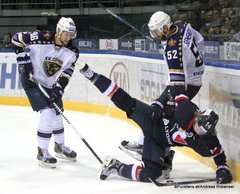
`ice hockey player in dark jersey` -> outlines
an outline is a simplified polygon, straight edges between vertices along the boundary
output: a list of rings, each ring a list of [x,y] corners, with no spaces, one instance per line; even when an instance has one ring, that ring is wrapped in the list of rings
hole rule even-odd
[[[12,41],[17,58],[18,69],[20,74],[21,83],[31,104],[33,110],[40,113],[40,121],[37,127],[38,149],[37,158],[41,166],[45,166],[53,168],[56,167],[57,159],[51,156],[48,150],[51,137],[54,136],[55,145],[54,149],[57,157],[75,161],[77,156],[76,152],[67,147],[64,142],[64,127],[61,115],[53,108],[52,103],[55,102],[63,110],[62,96],[67,85],[73,73],[75,65],[79,55],[78,49],[73,46],[72,39],[76,37],[76,26],[71,18],[62,17],[57,23],[56,32],[44,32],[40,31],[28,32],[18,32],[13,36]],[[37,85],[28,78],[34,77],[46,90],[50,97],[47,99],[39,89]]]
[[[202,35],[191,26],[191,24],[183,21],[179,21],[173,22],[168,14],[161,11],[157,11],[150,18],[148,25],[151,36],[155,39],[159,39],[164,47],[164,58],[168,67],[168,79],[166,83],[166,87],[160,96],[152,102],[149,108],[149,112],[154,120],[161,119],[164,117],[172,117],[174,113],[175,105],[174,99],[177,94],[185,94],[190,100],[196,96],[202,85],[202,78],[205,66],[202,59],[201,53],[203,53],[204,45],[204,39]],[[121,143],[120,148],[127,153],[137,151],[140,155],[136,153],[134,154],[141,156],[142,151],[141,149],[144,137],[142,132],[137,141],[131,141],[123,140]],[[172,160],[173,154],[172,156],[170,149],[168,149],[168,153],[166,153],[166,170],[171,172]]]
[[[216,176],[219,180],[218,183],[230,183],[232,180],[232,176],[229,168],[226,163],[226,156],[215,132],[215,128],[218,121],[218,115],[212,110],[200,111],[196,104],[190,101],[186,95],[179,94],[175,99],[177,105],[175,111],[175,116],[169,119],[165,119],[153,120],[148,112],[149,107],[150,106],[132,97],[121,88],[117,86],[114,82],[102,75],[96,73],[90,69],[88,65],[86,65],[79,71],[98,88],[100,92],[111,98],[111,100],[115,105],[126,113],[127,117],[133,120],[139,125],[143,132],[145,137],[144,140],[142,158],[143,166],[132,164],[125,164],[114,158],[108,157],[106,158],[101,167],[100,177],[103,181],[111,174],[115,173],[121,176],[135,181],[148,182],[151,180],[155,180],[161,176],[164,162],[166,147],[173,146],[186,146],[191,148],[204,157],[212,157],[217,167]]]

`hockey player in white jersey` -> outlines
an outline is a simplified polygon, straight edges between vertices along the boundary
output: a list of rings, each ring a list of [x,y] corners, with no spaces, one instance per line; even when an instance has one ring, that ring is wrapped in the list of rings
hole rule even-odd
[[[34,111],[40,112],[40,121],[37,127],[38,148],[37,157],[41,166],[45,166],[53,168],[56,167],[57,159],[49,154],[49,145],[51,137],[54,137],[56,157],[62,158],[74,161],[76,160],[77,153],[65,145],[64,136],[64,127],[62,118],[53,107],[52,104],[54,102],[63,110],[62,96],[67,85],[74,71],[74,67],[79,55],[78,49],[73,46],[72,39],[76,37],[76,27],[74,21],[70,18],[62,17],[58,22],[56,28],[56,32],[44,32],[40,31],[28,32],[18,32],[13,36],[12,41],[17,58],[18,67],[21,78],[21,82],[32,107]],[[45,89],[50,97],[47,99],[35,83],[28,79],[33,76]]]
[[[175,106],[174,98],[179,94],[185,94],[191,100],[199,91],[202,85],[202,78],[204,71],[204,64],[201,55],[203,53],[204,45],[204,39],[200,33],[191,27],[192,26],[188,23],[180,21],[172,22],[170,16],[164,12],[160,11],[156,11],[151,17],[148,24],[151,36],[156,39],[160,39],[164,47],[165,52],[164,54],[164,58],[168,66],[168,78],[165,89],[158,99],[153,101],[149,109],[149,113],[154,120],[173,117]],[[120,149],[132,155],[136,158],[140,158],[141,156],[143,139],[144,139],[143,133],[141,133],[138,141],[127,141],[125,140],[121,142]],[[166,156],[166,169],[171,170],[171,164],[174,152],[167,149]],[[169,178],[169,175],[165,176]]]

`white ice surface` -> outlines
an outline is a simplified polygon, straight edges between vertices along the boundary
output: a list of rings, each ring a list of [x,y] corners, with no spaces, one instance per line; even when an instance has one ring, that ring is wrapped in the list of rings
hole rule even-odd
[[[134,182],[118,177],[111,177],[104,181],[97,179],[97,173],[100,166],[99,162],[67,123],[65,123],[66,144],[78,153],[78,161],[74,163],[58,160],[57,169],[48,169],[38,166],[36,158],[37,150],[36,129],[39,119],[39,114],[34,112],[28,107],[0,106],[0,194],[83,194],[144,194],[175,193],[179,194],[184,193],[200,193],[235,194],[240,193],[240,185],[236,183],[227,185],[235,188],[217,188],[215,183],[204,183],[199,185],[206,186],[212,185],[215,188],[191,188],[157,187],[151,183],[144,183]],[[138,163],[117,148],[123,139],[134,140],[138,138],[138,131],[134,127],[123,121],[99,115],[68,111],[64,111],[66,116],[95,151],[102,160],[109,155],[117,158],[121,161],[127,163]],[[175,154],[173,169],[171,176],[175,181],[191,180],[205,178],[211,178],[215,177],[215,172],[211,169],[198,162],[191,159],[179,152]],[[53,154],[53,142],[51,142],[50,153]]]

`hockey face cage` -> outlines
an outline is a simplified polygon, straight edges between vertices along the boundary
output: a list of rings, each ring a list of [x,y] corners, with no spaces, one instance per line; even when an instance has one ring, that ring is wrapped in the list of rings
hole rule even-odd
[[[198,135],[206,135],[212,132],[215,128],[219,119],[219,117],[213,110],[209,109],[206,110],[202,112],[197,116],[195,121],[196,121],[198,125],[200,130],[200,134]]]

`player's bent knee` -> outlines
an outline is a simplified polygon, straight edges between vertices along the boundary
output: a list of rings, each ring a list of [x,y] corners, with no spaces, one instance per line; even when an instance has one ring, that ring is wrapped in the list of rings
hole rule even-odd
[[[139,175],[139,180],[142,182],[151,182],[151,180],[155,180],[161,176],[162,174],[162,165],[159,164],[148,160],[143,162],[145,163],[145,165],[144,169],[143,167]]]
[[[53,127],[56,128],[63,128],[64,127],[63,122],[62,116],[61,115],[57,115],[54,120]]]
[[[40,120],[38,127],[38,129],[42,129],[46,130],[50,128],[52,128],[52,126],[53,126],[56,115],[55,111],[54,109],[46,108],[44,110],[43,108],[40,112],[41,115]]]
[[[151,182],[151,180],[155,180],[161,176],[162,175],[162,171],[161,169],[157,169],[143,168],[140,173],[139,178],[140,181],[143,182]]]

